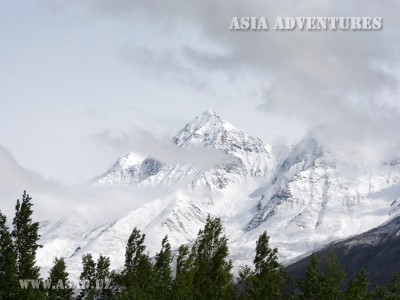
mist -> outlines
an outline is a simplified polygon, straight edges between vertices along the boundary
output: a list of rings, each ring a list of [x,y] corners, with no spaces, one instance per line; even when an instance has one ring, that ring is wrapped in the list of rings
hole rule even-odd
[[[7,149],[0,146],[0,164],[2,167],[0,170],[0,209],[8,218],[9,224],[14,216],[14,210],[17,199],[21,199],[24,189],[32,198],[34,214],[34,220],[39,221],[49,220],[50,221],[66,219],[72,217],[77,217],[84,220],[90,226],[96,226],[113,220],[125,215],[127,211],[131,211],[142,205],[148,201],[156,199],[166,194],[167,191],[161,187],[154,187],[150,188],[142,187],[122,187],[94,186],[90,184],[70,185],[63,185],[55,181],[46,180],[39,174],[25,169],[18,164]]]
[[[193,1],[182,2],[172,1],[167,5],[163,2],[120,1],[117,5],[110,6],[106,1],[92,1],[86,3],[86,8],[95,16],[110,16],[117,20],[125,20],[141,14],[147,16],[159,30],[167,35],[178,34],[185,28],[197,28],[196,38],[208,44],[207,48],[194,46],[192,40],[177,46],[162,46],[156,49],[149,47],[124,49],[125,62],[140,68],[146,73],[179,75],[184,70],[190,70],[190,77],[198,73],[197,78],[212,79],[216,71],[222,73],[232,85],[237,85],[241,78],[249,76],[257,83],[260,94],[259,108],[265,113],[266,118],[279,116],[284,123],[286,119],[295,120],[305,128],[311,129],[320,126],[319,135],[326,148],[350,159],[354,157],[354,153],[366,160],[372,157],[382,161],[399,155],[400,137],[396,129],[400,117],[399,82],[400,34],[397,29],[400,23],[396,12],[400,9],[398,1],[368,4],[360,0],[338,6],[334,0],[281,3],[274,1],[250,1],[245,4],[240,1],[204,1],[200,3]],[[230,20],[235,16],[265,16],[272,20],[279,16],[303,16],[378,16],[383,18],[383,29],[374,32],[352,31],[324,31],[316,32],[300,31],[280,32],[228,31]],[[187,84],[182,80],[181,85]]]
[[[133,151],[143,157],[150,157],[164,163],[171,165],[181,164],[182,165],[189,164],[201,170],[206,170],[224,162],[228,159],[227,155],[222,151],[212,148],[207,148],[195,145],[189,145],[186,147],[179,147],[173,143],[171,137],[163,136],[158,136],[148,130],[142,129],[135,129],[127,133],[122,131],[108,129],[100,132],[94,135],[93,139],[102,146],[107,146],[119,151],[122,155]]]

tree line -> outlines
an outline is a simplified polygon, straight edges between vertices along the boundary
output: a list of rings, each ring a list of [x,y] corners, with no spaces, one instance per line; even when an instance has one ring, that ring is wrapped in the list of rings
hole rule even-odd
[[[229,252],[227,239],[224,234],[221,219],[208,216],[204,228],[200,230],[193,246],[181,245],[174,255],[167,236],[162,241],[160,251],[152,258],[146,251],[145,236],[138,228],[134,228],[127,242],[125,253],[125,262],[122,271],[110,270],[110,259],[102,255],[95,261],[91,253],[82,256],[82,271],[80,275],[81,281],[88,283],[77,292],[68,286],[54,286],[34,288],[31,284],[22,289],[20,279],[40,279],[39,268],[36,264],[36,252],[39,247],[39,223],[32,220],[32,198],[24,191],[21,200],[17,200],[11,229],[7,227],[6,217],[0,212],[0,300],[60,299],[152,299],[156,300],[185,299],[201,300],[250,299],[259,300],[278,299],[299,299],[303,300],[338,299],[350,300],[359,299],[400,299],[400,279],[395,273],[387,285],[370,285],[368,273],[362,269],[352,278],[348,279],[343,268],[337,259],[332,255],[320,263],[316,255],[311,255],[308,267],[303,278],[292,279],[278,259],[278,250],[270,246],[267,232],[262,233],[256,243],[255,254],[252,266],[245,266],[240,269],[238,278],[234,278],[232,271],[232,261],[228,259]],[[55,258],[47,279],[51,283],[68,283],[68,274],[64,258]],[[97,288],[100,283],[106,288],[101,289]]]

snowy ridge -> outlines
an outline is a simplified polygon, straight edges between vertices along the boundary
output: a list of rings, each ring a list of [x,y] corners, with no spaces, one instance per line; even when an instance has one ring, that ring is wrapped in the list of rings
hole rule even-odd
[[[271,148],[264,144],[260,139],[249,136],[223,120],[213,111],[207,110],[188,124],[172,138],[172,142],[178,147],[184,148],[192,146],[209,148],[219,150],[227,156],[223,162],[207,170],[199,169],[190,164],[184,164],[170,165],[149,157],[143,160],[136,159],[137,156],[131,153],[118,159],[111,169],[95,182],[99,184],[122,184],[126,185],[147,184],[161,184],[169,186],[180,185],[184,183],[190,184],[194,187],[198,185],[205,185],[211,188],[225,189],[229,184],[240,182],[244,176],[261,177],[266,177],[273,164],[269,153]]]
[[[46,273],[51,264],[47,257],[66,256],[71,275],[78,276],[80,271],[80,259],[83,254],[90,252],[96,255],[104,254],[110,257],[113,269],[123,266],[125,244],[132,230],[136,226],[146,233],[146,244],[151,256],[158,251],[162,237],[167,234],[173,247],[192,242],[203,225],[208,214],[222,218],[230,245],[231,256],[237,267],[253,260],[255,242],[262,231],[267,230],[273,246],[278,247],[281,258],[287,260],[336,240],[366,231],[384,222],[400,210],[400,164],[398,160],[392,160],[377,169],[370,170],[367,162],[355,162],[350,164],[337,159],[334,153],[328,152],[311,132],[278,162],[271,157],[272,148],[259,139],[248,135],[221,119],[215,112],[208,110],[189,123],[172,138],[172,145],[190,152],[195,147],[221,151],[225,158],[211,167],[201,168],[193,164],[168,164],[151,157],[144,157],[131,153],[121,158],[103,175],[96,181],[94,185],[168,187],[168,192],[163,196],[144,203],[138,208],[115,220],[111,220],[95,228],[87,228],[82,220],[67,220],[43,225],[41,229],[43,248],[38,251],[38,261]]]

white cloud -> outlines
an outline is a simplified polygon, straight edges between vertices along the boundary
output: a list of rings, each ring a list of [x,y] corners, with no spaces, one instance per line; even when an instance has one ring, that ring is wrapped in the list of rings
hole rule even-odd
[[[146,130],[142,129],[138,129],[134,130],[129,133],[109,129],[98,133],[94,136],[94,140],[102,145],[106,145],[113,148],[117,149],[122,153],[135,152],[147,157],[151,157],[165,163],[173,165],[176,164],[191,164],[199,168],[207,169],[225,161],[227,157],[223,152],[216,149],[206,148],[199,146],[178,147],[172,143],[171,138],[167,137],[158,137]]]
[[[85,185],[80,185],[66,186],[53,181],[46,180],[37,173],[26,170],[17,163],[9,152],[5,148],[0,146],[0,210],[7,216],[10,223],[14,215],[14,208],[17,199],[20,199],[24,190],[32,197],[34,216],[36,221],[65,219],[73,215],[77,216],[87,222],[89,226],[96,226],[117,218],[123,216],[126,212],[134,209],[150,200],[153,200],[164,195],[166,191],[161,188],[151,188],[97,187],[93,187]]]
[[[11,2],[7,4],[2,22],[8,47],[0,47],[0,53],[5,59],[5,71],[0,84],[5,94],[2,98],[1,125],[2,143],[7,145],[20,160],[49,176],[87,177],[98,173],[100,161],[112,161],[112,157],[140,148],[131,144],[119,148],[121,152],[106,153],[105,149],[85,144],[84,140],[102,128],[109,128],[113,133],[120,128],[131,128],[135,125],[133,113],[128,113],[126,107],[132,104],[151,115],[151,132],[176,130],[177,119],[185,120],[200,112],[198,107],[212,107],[246,132],[263,137],[286,135],[300,139],[305,127],[311,127],[328,121],[331,125],[324,135],[332,147],[345,146],[349,149],[370,149],[380,157],[398,150],[398,135],[395,131],[400,104],[398,90],[400,39],[398,12],[400,8],[399,1],[369,2],[358,0],[339,5],[333,0],[314,0],[306,2],[261,0],[185,1],[94,0],[82,1],[62,1],[56,5],[49,1],[48,11],[43,10],[43,2],[37,1],[23,9]],[[373,32],[310,32],[304,31],[282,32],[233,32],[228,29],[233,16],[266,16],[271,23],[277,16],[383,16],[383,30]],[[96,119],[81,112],[89,108],[100,116]],[[17,116],[31,126],[29,131],[17,120]]]
[[[189,43],[179,48],[171,48],[166,45],[157,50],[163,61],[148,60],[149,51],[143,59],[136,57],[134,63],[159,73],[180,73],[178,61],[184,60],[191,73],[203,78],[211,77],[214,72],[221,72],[235,84],[238,77],[250,74],[263,92],[261,108],[270,116],[280,115],[282,124],[288,118],[300,120],[304,126],[312,127],[322,123],[330,123],[325,127],[324,136],[327,146],[342,150],[367,152],[378,157],[387,157],[395,154],[400,145],[396,125],[400,117],[399,84],[399,73],[400,33],[397,29],[400,25],[397,12],[400,8],[400,3],[396,1],[369,3],[360,0],[347,4],[338,5],[334,0],[301,2],[251,1],[210,1],[171,1],[167,4],[162,1],[143,2],[139,1],[121,1],[110,7],[107,1],[94,1],[90,6],[101,15],[108,14],[118,19],[140,14],[145,15],[162,31],[167,29],[179,32],[180,28],[192,29],[203,42],[211,45],[208,52]],[[232,16],[267,16],[271,22],[278,16],[378,16],[383,18],[383,29],[375,32],[345,31],[328,31],[314,32],[304,31],[276,32],[272,30],[265,32],[233,32],[228,29]]]

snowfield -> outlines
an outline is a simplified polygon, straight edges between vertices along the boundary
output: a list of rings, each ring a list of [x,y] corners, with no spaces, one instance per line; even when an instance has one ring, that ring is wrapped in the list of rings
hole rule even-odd
[[[146,201],[116,220],[106,220],[103,225],[92,228],[79,214],[56,222],[42,222],[40,230],[42,247],[38,252],[37,261],[44,276],[49,271],[54,257],[64,256],[72,279],[78,278],[81,271],[81,256],[90,252],[96,257],[102,254],[110,257],[112,268],[119,269],[123,266],[126,241],[135,225],[146,234],[146,245],[150,255],[154,255],[160,248],[162,237],[168,235],[173,248],[192,243],[208,214],[222,218],[229,241],[230,256],[236,268],[251,263],[255,252],[255,242],[265,229],[271,237],[272,246],[277,247],[282,261],[286,261],[336,240],[366,231],[381,224],[398,212],[400,205],[400,160],[391,159],[377,167],[371,167],[368,161],[345,162],[339,159],[332,153],[326,150],[315,135],[311,132],[287,153],[274,153],[274,147],[244,133],[218,116],[215,112],[208,110],[189,123],[172,138],[171,142],[175,147],[202,155],[201,148],[218,158],[212,166],[195,163],[168,164],[154,158],[132,153],[122,157],[104,174],[97,178],[93,186],[117,186],[157,188],[165,188],[165,194]]]

